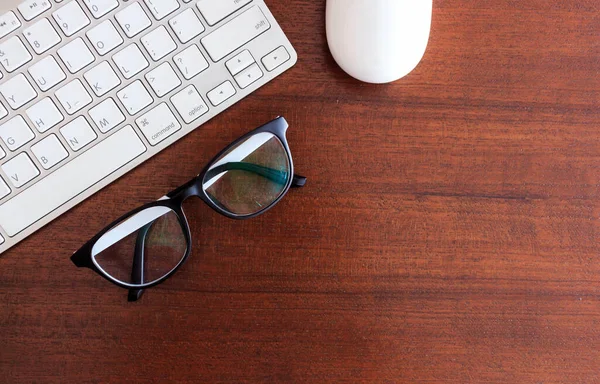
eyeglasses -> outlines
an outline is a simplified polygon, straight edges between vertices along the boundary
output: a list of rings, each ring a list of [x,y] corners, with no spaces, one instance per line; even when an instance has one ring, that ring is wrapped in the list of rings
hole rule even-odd
[[[159,200],[135,209],[112,223],[95,236],[70,258],[76,266],[91,269],[114,284],[129,290],[129,301],[137,301],[145,289],[158,285],[169,278],[184,264],[191,252],[191,231],[183,210],[183,202],[193,196],[198,197],[220,214],[233,219],[246,219],[255,217],[267,211],[280,201],[291,187],[302,187],[307,182],[305,177],[294,175],[292,158],[285,134],[289,125],[282,116],[240,138],[227,147],[196,177]]]

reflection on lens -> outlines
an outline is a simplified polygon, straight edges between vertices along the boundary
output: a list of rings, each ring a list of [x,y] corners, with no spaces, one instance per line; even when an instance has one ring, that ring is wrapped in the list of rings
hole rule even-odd
[[[244,141],[233,147],[217,160],[210,168],[203,181],[203,188],[211,200],[218,206],[229,213],[240,216],[246,216],[258,213],[273,204],[284,192],[290,178],[290,164],[286,150],[281,141],[274,135],[270,133],[260,133],[250,137]]]
[[[95,264],[108,275],[117,281],[136,286],[141,286],[150,284],[165,276],[179,264],[185,255],[187,244],[186,236],[176,214],[167,207],[153,207],[138,213],[122,221],[101,237],[93,247],[92,254]]]

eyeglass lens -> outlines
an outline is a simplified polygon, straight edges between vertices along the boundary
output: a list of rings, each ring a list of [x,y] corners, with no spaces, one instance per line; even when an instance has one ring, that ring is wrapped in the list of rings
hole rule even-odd
[[[164,207],[152,207],[135,214],[116,225],[99,239],[92,248],[92,258],[97,267],[117,281],[134,286],[141,286],[153,283],[171,272],[181,261],[185,255],[187,244],[186,236],[177,216],[171,209]]]
[[[212,202],[228,213],[239,216],[247,216],[256,214],[272,205],[284,192],[291,175],[290,162],[285,147],[278,137],[270,133],[258,133],[232,147],[212,164],[203,181],[203,189]]]

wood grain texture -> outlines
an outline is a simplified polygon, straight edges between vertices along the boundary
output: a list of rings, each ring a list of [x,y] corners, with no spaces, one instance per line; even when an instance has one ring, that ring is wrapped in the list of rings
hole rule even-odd
[[[600,131],[600,6],[597,0],[535,0],[515,1],[435,0],[432,37],[424,60],[409,77],[388,86],[371,86],[351,80],[335,64],[328,51],[324,30],[324,0],[269,0],[268,4],[299,52],[298,66],[34,235],[0,258],[0,383],[600,383]],[[273,211],[245,223],[225,219],[198,202],[186,208],[195,235],[192,258],[174,278],[147,293],[138,304],[126,303],[126,293],[88,271],[78,270],[68,260],[73,251],[115,217],[189,180],[223,145],[279,114],[292,124],[288,134],[298,172],[310,177],[306,188],[292,191]]]

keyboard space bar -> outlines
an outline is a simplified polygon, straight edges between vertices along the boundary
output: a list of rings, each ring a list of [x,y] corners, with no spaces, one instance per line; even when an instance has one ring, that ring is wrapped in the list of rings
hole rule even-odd
[[[147,150],[131,126],[127,126],[98,144],[12,199],[0,206],[0,225],[10,237],[14,236],[114,172],[139,156]]]

